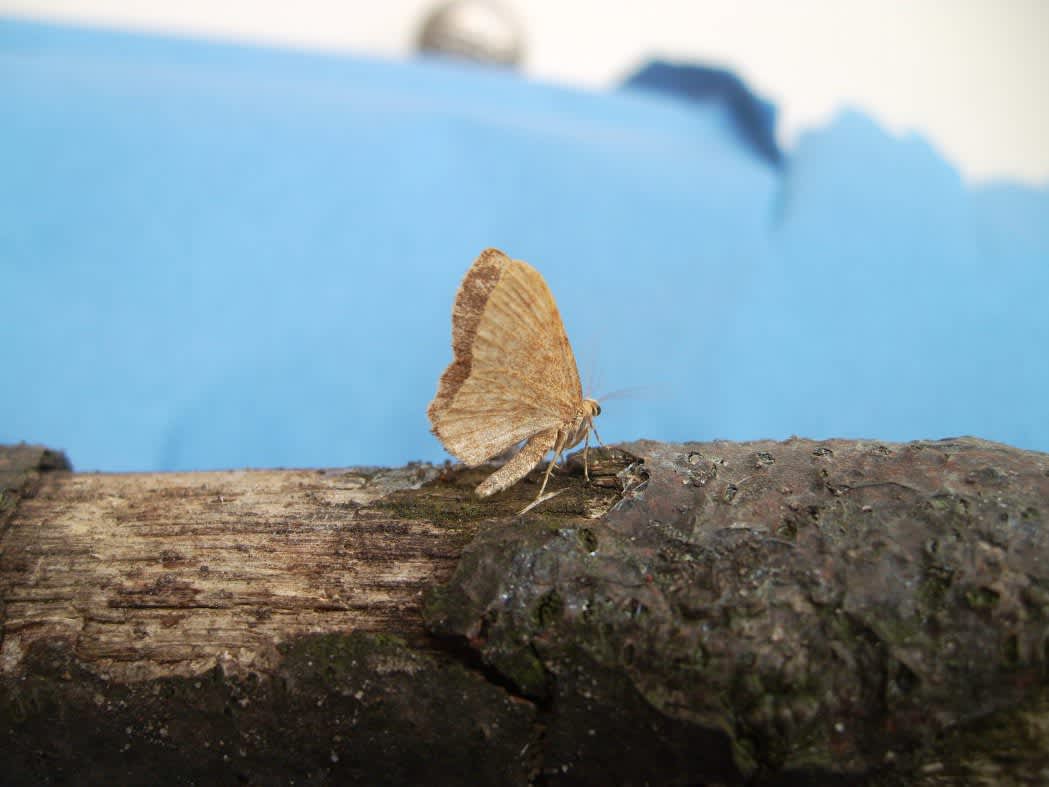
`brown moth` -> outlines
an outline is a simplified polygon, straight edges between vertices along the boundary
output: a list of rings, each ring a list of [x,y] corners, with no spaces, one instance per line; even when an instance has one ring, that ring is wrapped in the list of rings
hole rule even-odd
[[[595,399],[584,398],[575,359],[552,294],[539,272],[523,261],[512,260],[499,250],[489,248],[481,253],[464,277],[455,300],[452,317],[453,360],[439,380],[437,393],[428,410],[433,432],[452,455],[474,467],[525,441],[523,445],[510,459],[477,487],[476,492],[482,498],[510,487],[538,465],[549,451],[555,452],[534,505],[540,502],[552,469],[562,453],[586,439],[601,408]]]

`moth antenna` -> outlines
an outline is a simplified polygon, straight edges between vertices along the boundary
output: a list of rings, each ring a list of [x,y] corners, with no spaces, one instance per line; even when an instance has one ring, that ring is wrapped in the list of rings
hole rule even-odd
[[[590,392],[597,390],[601,384],[601,375],[600,352],[597,339],[591,338],[586,343],[585,351],[580,354],[585,361],[585,372],[582,382],[582,388],[584,396],[590,396]]]
[[[667,398],[669,395],[668,386],[660,385],[644,385],[640,386],[633,386],[617,389],[612,392],[592,397],[600,402],[621,399],[650,399]]]

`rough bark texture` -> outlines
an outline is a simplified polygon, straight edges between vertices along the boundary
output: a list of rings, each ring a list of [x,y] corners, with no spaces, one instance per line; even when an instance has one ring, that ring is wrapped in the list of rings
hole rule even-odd
[[[0,734],[7,738],[0,764],[4,784],[85,783],[857,784],[1025,784],[1049,781],[1049,535],[1049,456],[968,438],[902,445],[852,441],[668,444],[638,443],[592,453],[591,485],[584,485],[576,457],[554,481],[569,490],[521,518],[512,515],[535,494],[534,478],[486,501],[469,491],[489,471],[419,466],[399,470],[277,471],[145,475],[74,475],[59,454],[23,446],[0,450]]]

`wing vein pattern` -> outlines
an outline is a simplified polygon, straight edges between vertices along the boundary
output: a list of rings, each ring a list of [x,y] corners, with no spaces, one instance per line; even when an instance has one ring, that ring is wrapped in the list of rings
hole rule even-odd
[[[453,311],[453,360],[442,376],[429,412],[434,432],[451,453],[468,464],[480,463],[541,432],[566,426],[575,416],[583,399],[576,363],[552,294],[538,271],[526,263],[511,259],[491,248],[480,255],[462,282]]]

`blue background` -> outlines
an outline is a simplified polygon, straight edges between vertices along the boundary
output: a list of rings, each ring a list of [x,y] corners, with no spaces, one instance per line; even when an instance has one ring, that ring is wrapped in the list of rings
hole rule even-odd
[[[396,63],[0,21],[0,442],[28,440],[67,450],[78,469],[130,470],[400,463],[444,457],[424,414],[450,353],[450,308],[459,280],[480,249],[494,245],[540,268],[557,298],[587,386],[596,395],[627,386],[647,386],[642,397],[609,399],[598,425],[604,440],[823,437],[899,440],[969,434],[1049,451],[1049,190],[1008,183],[971,187],[922,138],[889,135],[861,113],[848,112],[804,136],[778,163],[754,152],[726,101],[684,99],[638,86],[600,95],[530,82],[512,74],[438,62]]]

